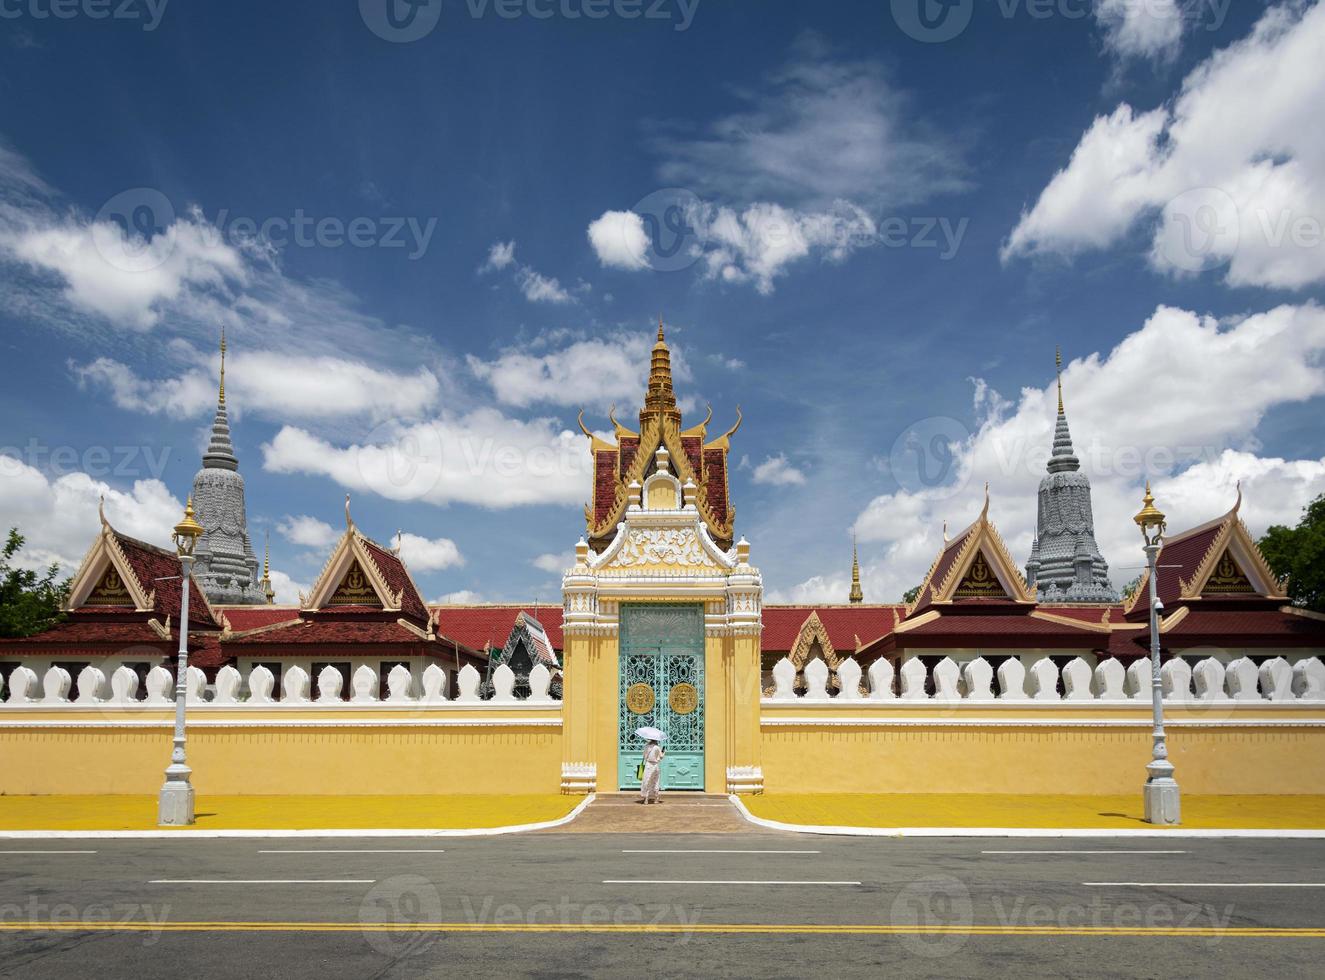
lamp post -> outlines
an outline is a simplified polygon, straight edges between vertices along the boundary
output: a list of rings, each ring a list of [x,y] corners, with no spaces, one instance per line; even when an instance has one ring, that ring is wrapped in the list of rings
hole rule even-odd
[[[1144,820],[1152,824],[1175,825],[1180,822],[1180,790],[1173,775],[1175,767],[1169,762],[1163,720],[1163,696],[1160,653],[1159,616],[1163,608],[1158,597],[1157,582],[1157,561],[1166,528],[1165,515],[1154,506],[1154,499],[1147,480],[1142,510],[1133,518],[1143,534],[1148,569],[1152,705],[1153,712],[1152,759],[1146,768],[1149,775],[1144,788]]]
[[[175,722],[171,762],[165,771],[165,781],[159,795],[159,825],[166,826],[190,825],[194,823],[194,790],[190,781],[191,769],[186,765],[185,748],[185,721],[188,654],[189,599],[195,546],[204,529],[196,520],[190,497],[182,520],[175,526],[173,538],[182,567],[179,642],[175,692]]]

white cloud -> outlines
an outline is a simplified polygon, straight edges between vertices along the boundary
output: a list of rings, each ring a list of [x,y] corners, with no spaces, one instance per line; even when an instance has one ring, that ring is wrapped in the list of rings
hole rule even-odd
[[[1063,372],[1067,409],[1077,455],[1092,482],[1096,536],[1117,586],[1134,578],[1143,559],[1132,515],[1139,509],[1142,483],[1149,476],[1174,533],[1224,513],[1234,501],[1234,483],[1241,478],[1245,499],[1242,515],[1256,535],[1272,523],[1295,524],[1305,503],[1325,490],[1325,459],[1259,457],[1256,428],[1273,407],[1325,396],[1325,309],[1310,305],[1281,307],[1235,322],[1221,322],[1161,306],[1144,326],[1108,352],[1072,361]],[[943,519],[954,534],[978,515],[986,480],[991,488],[991,516],[1019,562],[1028,554],[1036,518],[1036,493],[1049,453],[1056,410],[1056,388],[1024,388],[1018,399],[1002,404],[985,396],[987,411],[969,438],[954,447],[952,480],[936,486],[907,485],[874,498],[853,523],[862,545],[863,577],[867,594],[881,601],[893,600],[919,582],[940,546]],[[787,595],[838,594],[839,579],[821,577],[786,591]]]
[[[531,560],[531,564],[535,567],[546,572],[559,575],[574,564],[573,558],[561,553],[545,553]]]
[[[328,549],[338,541],[342,533],[325,522],[308,515],[287,516],[277,524],[277,531],[287,540],[294,544],[315,549]]]
[[[878,243],[876,223],[864,210],[846,201],[836,201],[829,210],[810,212],[800,211],[769,203],[756,203],[738,212],[728,207],[702,206],[693,216],[702,255],[702,265],[708,277],[732,283],[752,282],[760,294],[771,295],[775,278],[785,273],[792,264],[814,255],[831,262],[841,262],[856,250]]]
[[[400,535],[400,557],[409,567],[412,572],[428,572],[464,565],[464,559],[457,545],[453,540],[446,538],[430,539],[406,532]]]
[[[432,371],[421,367],[410,373],[396,372],[358,361],[330,356],[306,356],[268,351],[234,354],[227,360],[227,396],[230,406],[249,407],[257,413],[275,419],[335,417],[365,415],[370,417],[415,416],[436,402],[440,385]],[[106,389],[118,407],[143,412],[190,416],[215,409],[217,397],[216,368],[191,368],[175,378],[144,379],[125,364],[103,356],[87,364],[71,366],[80,383]]]
[[[464,589],[445,594],[433,600],[429,605],[470,605],[480,603],[484,601],[480,593],[472,590]]]
[[[176,219],[148,242],[108,221],[86,223],[73,219],[15,227],[0,227],[0,246],[26,265],[57,275],[63,281],[66,298],[75,306],[131,328],[148,330],[160,321],[163,308],[192,290],[222,287],[246,280],[245,262],[239,251],[224,242],[211,226],[196,213]]]
[[[375,493],[392,500],[420,500],[440,505],[459,502],[497,509],[521,505],[581,502],[589,479],[589,459],[580,434],[557,429],[551,419],[516,420],[506,417],[494,409],[481,408],[464,415],[448,415],[416,424],[388,423],[378,429],[378,439],[362,444],[339,445],[296,426],[285,426],[262,449],[266,471],[329,477],[345,488]]]
[[[600,263],[604,266],[630,270],[643,270],[649,265],[645,256],[650,243],[641,216],[631,211],[615,211],[609,210],[590,223],[587,229],[587,235]]]
[[[468,367],[477,377],[490,385],[501,403],[522,408],[541,403],[566,406],[597,406],[604,409],[612,403],[633,404],[638,402],[646,384],[654,335],[643,331],[623,331],[604,337],[577,339],[559,348],[537,353],[537,343],[503,350],[494,360],[486,361],[472,355],[467,358]],[[684,354],[672,342],[673,379],[684,382],[691,377]]]
[[[806,483],[806,478],[803,472],[791,465],[785,454],[780,453],[776,456],[770,456],[753,468],[753,481],[758,484],[779,485],[802,485]]]
[[[1169,58],[1176,54],[1181,42],[1184,29],[1184,14],[1178,0],[1095,0],[1094,14],[1104,31],[1106,47],[1122,57],[1139,57],[1157,59]]]
[[[274,603],[278,605],[296,605],[300,603],[300,596],[308,594],[311,589],[310,583],[296,581],[283,571],[272,569],[270,575],[274,596]]]
[[[1322,243],[1322,222],[1325,218],[1325,144],[1318,122],[1321,92],[1325,90],[1325,5],[1288,2],[1267,10],[1249,36],[1211,55],[1188,75],[1173,103],[1143,113],[1124,103],[1108,116],[1099,116],[1083,136],[1067,166],[1054,175],[1033,207],[1024,213],[1002,249],[1003,258],[1039,253],[1071,254],[1115,245],[1141,225],[1151,237],[1150,263],[1160,271],[1180,275],[1228,265],[1224,281],[1231,286],[1262,286],[1295,289],[1325,280],[1325,247]]]
[[[159,479],[136,480],[130,490],[118,490],[82,472],[66,473],[52,478],[13,455],[0,455],[0,512],[5,531],[15,525],[28,540],[19,558],[28,567],[43,567],[52,562],[60,563],[63,575],[73,575],[99,529],[98,498],[104,496],[106,517],[123,534],[170,549],[173,526],[183,512],[184,503],[173,496]]]
[[[499,271],[508,267],[514,262],[515,240],[505,242],[495,242],[490,247],[485,262],[479,269],[480,273],[491,271]]]
[[[562,286],[557,278],[542,275],[529,266],[520,266],[516,273],[516,280],[526,300],[530,302],[543,302],[555,304],[564,304],[573,302],[573,296]]]
[[[791,61],[758,84],[737,91],[744,108],[713,121],[700,136],[685,136],[670,132],[655,139],[655,147],[665,157],[658,174],[665,184],[688,188],[703,197],[745,203],[763,200],[818,209],[844,198],[876,209],[916,203],[937,194],[962,190],[968,187],[961,150],[950,139],[918,122],[906,95],[889,81],[879,62],[834,60],[823,41],[806,34],[796,44]]]

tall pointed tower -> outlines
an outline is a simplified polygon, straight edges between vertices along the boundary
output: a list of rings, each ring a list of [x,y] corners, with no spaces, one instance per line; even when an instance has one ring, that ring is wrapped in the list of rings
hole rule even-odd
[[[591,550],[599,553],[611,543],[632,499],[657,467],[657,449],[667,449],[670,467],[691,496],[714,541],[725,551],[734,547],[734,508],[729,500],[727,460],[731,438],[742,423],[738,406],[736,423],[716,439],[710,439],[707,427],[712,418],[712,410],[701,423],[684,428],[674,392],[669,350],[660,317],[643,406],[639,413],[639,432],[632,431],[616,419],[614,409],[610,416],[615,438],[611,443],[598,437],[585,426],[581,411],[579,424],[590,443],[594,474],[593,499],[585,506],[586,538]]]
[[[270,601],[260,582],[259,563],[252,549],[247,528],[244,481],[238,470],[238,461],[232,444],[225,397],[225,364],[226,344],[223,330],[220,344],[221,360],[218,406],[212,427],[210,443],[203,457],[202,467],[195,476],[192,495],[197,519],[205,530],[197,544],[194,575],[211,602],[222,604],[264,604]]]
[[[1028,584],[1038,587],[1038,599],[1041,603],[1116,602],[1120,598],[1110,585],[1107,563],[1100,553],[1094,534],[1090,481],[1075,455],[1064,409],[1061,373],[1061,353],[1055,354],[1058,377],[1058,409],[1052,456],[1039,486],[1036,536],[1026,568]]]
[[[860,575],[857,547],[853,535],[853,550],[852,579],[848,599],[850,604],[858,604],[863,602],[864,598]]]

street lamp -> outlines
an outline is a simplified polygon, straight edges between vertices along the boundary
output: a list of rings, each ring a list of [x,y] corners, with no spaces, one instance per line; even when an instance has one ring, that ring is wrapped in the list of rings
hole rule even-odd
[[[185,716],[188,655],[189,598],[191,587],[191,574],[196,543],[205,530],[196,520],[190,497],[187,503],[183,519],[175,526],[173,537],[182,567],[178,658],[175,691],[175,723],[171,761],[165,772],[165,781],[159,795],[159,824],[163,826],[180,826],[194,824],[194,790],[190,781],[191,770],[185,762]]]
[[[1148,567],[1152,705],[1153,711],[1153,741],[1152,760],[1146,767],[1149,776],[1144,788],[1144,821],[1152,824],[1175,825],[1180,822],[1180,790],[1173,775],[1174,767],[1169,761],[1163,722],[1163,696],[1160,655],[1159,616],[1163,607],[1158,597],[1157,582],[1157,561],[1166,528],[1165,515],[1154,506],[1154,499],[1147,480],[1142,510],[1133,518],[1143,534]]]

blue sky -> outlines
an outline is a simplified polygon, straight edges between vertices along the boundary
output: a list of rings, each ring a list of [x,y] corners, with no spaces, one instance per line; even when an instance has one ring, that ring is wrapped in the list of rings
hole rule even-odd
[[[588,464],[576,412],[601,431],[612,403],[627,421],[641,402],[652,324],[665,317],[688,419],[713,405],[715,428],[746,416],[733,445],[733,501],[773,600],[845,600],[853,531],[859,539],[868,599],[892,602],[924,573],[943,536],[972,520],[989,481],[993,516],[1018,559],[1026,557],[1053,414],[1054,345],[1063,345],[1069,419],[1094,485],[1098,537],[1120,585],[1141,561],[1130,523],[1146,473],[1179,528],[1227,510],[1240,478],[1253,531],[1294,516],[1325,484],[1323,429],[1325,143],[1320,136],[1325,18],[1318,4],[1158,0],[926,0],[928,36],[913,1],[817,4],[719,2],[630,4],[425,2],[414,12],[389,0],[316,4],[127,3],[114,18],[87,0],[52,18],[48,0],[5,0],[0,18],[0,304],[5,373],[0,399],[0,516],[28,533],[33,559],[76,563],[92,536],[100,493],[116,526],[164,544],[196,470],[215,401],[216,337],[223,324],[230,339],[228,388],[255,546],[268,529],[283,599],[317,576],[351,492],[356,523],[382,541],[407,531],[406,555],[427,597],[559,600],[559,569],[582,530]]]

